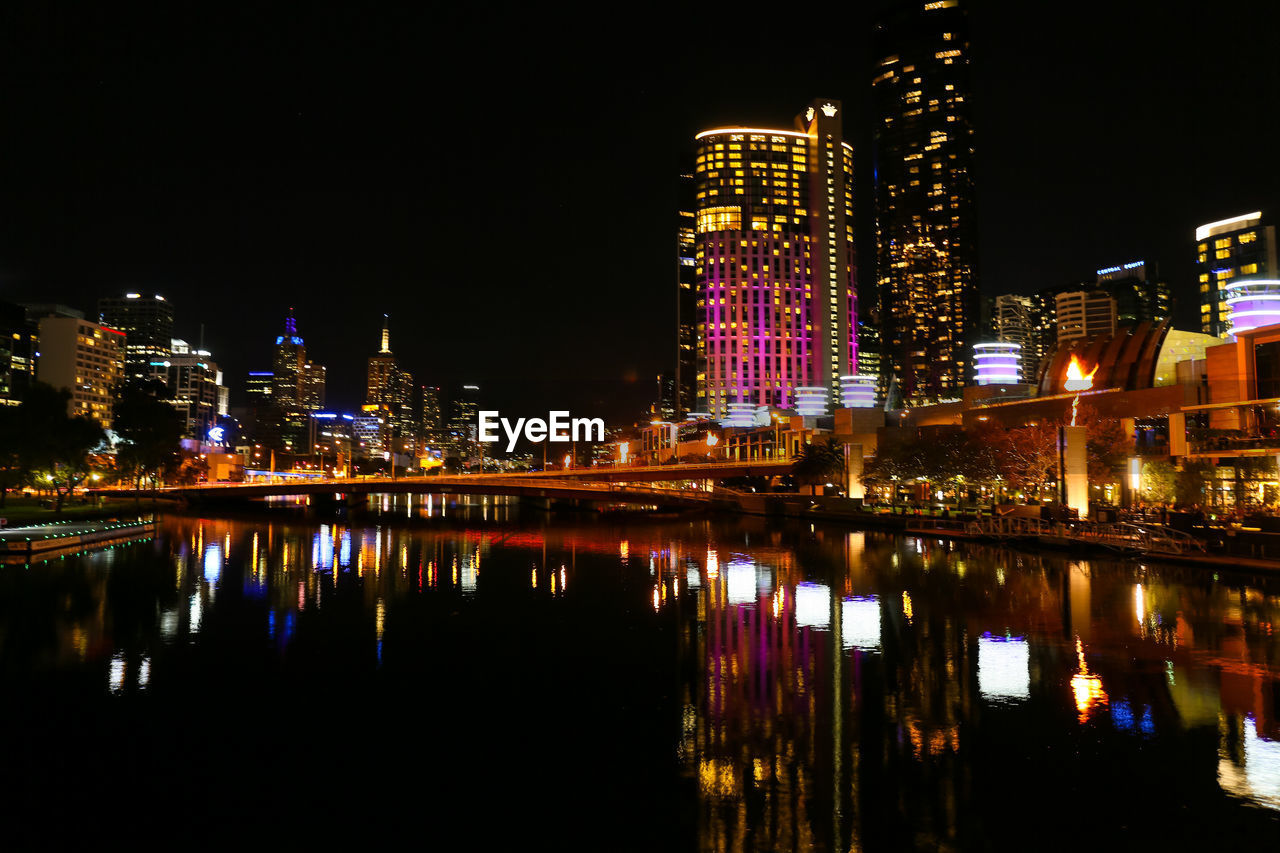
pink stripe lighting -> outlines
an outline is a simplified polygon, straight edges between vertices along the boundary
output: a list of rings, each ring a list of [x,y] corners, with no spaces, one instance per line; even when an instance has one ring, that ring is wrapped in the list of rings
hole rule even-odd
[[[977,373],[977,384],[981,386],[999,384],[1017,384],[1020,380],[1019,358],[1020,354],[1020,344],[1005,342],[978,343],[974,345],[974,357]]]

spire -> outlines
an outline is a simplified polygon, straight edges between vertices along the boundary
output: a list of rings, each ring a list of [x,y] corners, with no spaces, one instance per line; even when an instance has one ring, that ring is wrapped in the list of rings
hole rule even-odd
[[[384,323],[382,331],[381,346],[380,353],[386,354],[390,354],[391,352],[389,345],[389,327],[388,329],[389,316],[384,313]]]
[[[286,321],[285,327],[286,329],[286,337],[297,337],[296,319],[293,315],[293,308],[290,306]]]

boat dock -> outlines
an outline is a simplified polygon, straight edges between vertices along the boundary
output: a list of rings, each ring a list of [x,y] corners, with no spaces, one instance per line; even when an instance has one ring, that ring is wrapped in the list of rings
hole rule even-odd
[[[48,556],[60,551],[78,551],[95,546],[102,546],[153,535],[156,529],[156,521],[152,519],[134,519],[128,520],[111,519],[95,521],[63,522],[43,525],[9,528],[0,528],[0,562],[26,562],[35,557]]]

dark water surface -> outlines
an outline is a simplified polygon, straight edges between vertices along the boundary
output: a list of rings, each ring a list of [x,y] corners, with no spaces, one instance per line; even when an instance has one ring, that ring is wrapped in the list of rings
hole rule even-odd
[[[156,539],[31,566],[0,566],[0,676],[3,680],[3,824],[7,847],[259,845],[266,842],[391,843],[446,850],[809,850],[1278,849],[1280,836],[1280,581],[1164,565],[1021,552],[758,519],[672,520],[606,515],[524,515],[516,502],[408,503],[401,497],[347,523],[286,507],[229,517],[166,516]]]

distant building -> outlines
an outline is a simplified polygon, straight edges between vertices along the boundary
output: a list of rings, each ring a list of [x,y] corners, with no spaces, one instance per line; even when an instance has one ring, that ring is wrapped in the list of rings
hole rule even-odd
[[[413,414],[413,382],[411,373],[401,368],[389,345],[389,318],[384,314],[380,351],[368,358],[367,369],[366,397],[363,409],[367,412],[379,411],[384,421],[384,446],[399,451],[413,451],[413,439],[417,432]]]
[[[420,389],[421,407],[421,433],[426,443],[435,449],[439,449],[443,446],[444,434],[444,424],[440,393],[441,389],[437,386],[422,385]]]
[[[307,411],[318,411],[324,408],[326,396],[327,370],[325,366],[316,364],[308,360],[303,363],[299,379],[300,398],[299,400],[300,408]]]
[[[35,378],[36,356],[38,349],[38,336],[26,321],[25,311],[23,307],[14,303],[0,302],[0,405],[15,405],[22,394]]]
[[[1280,277],[1280,270],[1277,266],[1277,251],[1275,226],[1265,222],[1261,212],[1257,211],[1199,226],[1196,230],[1197,269],[1200,305],[1200,323],[1202,332],[1224,338],[1230,334],[1231,328],[1228,286],[1233,280],[1242,277]]]
[[[168,357],[153,359],[148,366],[148,377],[163,382],[172,394],[171,402],[177,410],[184,426],[184,437],[203,440],[211,427],[228,414],[229,391],[223,382],[223,374],[207,350],[193,350],[185,340],[171,338]]]
[[[1056,297],[1057,342],[1093,337],[1114,332],[1116,328],[1116,300],[1105,290],[1093,289],[1060,293]]]
[[[283,411],[293,411],[300,407],[302,396],[302,379],[306,363],[306,351],[303,338],[298,334],[296,320],[291,312],[286,319],[284,333],[276,338],[273,365],[273,397],[277,406]]]
[[[468,459],[476,452],[478,441],[478,417],[480,388],[475,385],[463,385],[453,402],[451,415],[448,424],[448,444],[455,455]]]
[[[121,332],[99,324],[73,317],[48,316],[39,320],[39,357],[37,363],[37,380],[72,392],[67,414],[91,418],[107,429],[112,426],[114,390],[124,379],[125,335]]]
[[[151,376],[152,362],[161,361],[170,355],[174,329],[174,313],[172,304],[158,293],[129,292],[119,297],[108,297],[98,300],[99,323],[126,333],[125,361],[126,375],[131,378],[141,379]]]
[[[1116,301],[1116,326],[1133,326],[1141,322],[1158,323],[1171,318],[1173,307],[1172,295],[1168,283],[1159,277],[1156,266],[1140,260],[1097,270],[1097,287],[1107,291]]]

